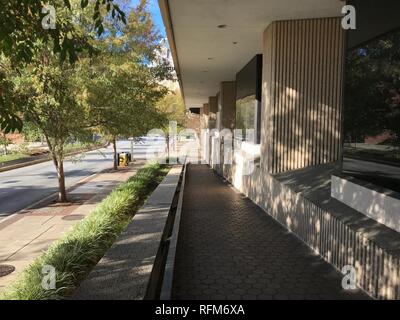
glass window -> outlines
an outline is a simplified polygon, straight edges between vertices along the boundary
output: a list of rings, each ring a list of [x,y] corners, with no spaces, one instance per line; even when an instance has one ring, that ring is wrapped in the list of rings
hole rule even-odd
[[[400,29],[360,46],[347,51],[346,64],[345,100],[344,115],[344,142],[343,169],[345,173],[395,191],[400,192]]]
[[[236,78],[236,129],[242,129],[241,139],[246,141],[258,144],[260,141],[260,128],[261,120],[260,116],[261,108],[261,88],[262,66],[262,55],[256,55],[242,70],[237,73]]]

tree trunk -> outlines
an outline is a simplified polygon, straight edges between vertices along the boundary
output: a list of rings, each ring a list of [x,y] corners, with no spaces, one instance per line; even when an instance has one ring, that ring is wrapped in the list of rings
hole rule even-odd
[[[113,156],[114,160],[114,167],[113,165],[114,170],[118,170],[118,164],[117,153],[116,138],[117,137],[113,136],[113,140],[112,141],[113,145],[114,157]]]
[[[63,165],[63,160],[58,160],[57,156],[56,155],[52,153],[53,162],[55,166],[57,174],[59,188],[58,193],[58,202],[67,202],[66,190],[65,185],[65,177]]]
[[[61,161],[58,161],[57,174],[58,178],[59,190],[58,197],[58,201],[64,203],[62,202],[67,202],[66,190],[65,185],[65,177],[63,165],[63,160],[59,160]]]
[[[57,150],[54,146],[50,141],[47,135],[44,135],[45,138],[57,172],[58,183],[59,187],[58,196],[58,201],[64,203],[62,202],[67,202],[66,190],[65,185],[65,177],[63,163],[63,152],[62,148],[58,149],[58,153],[57,154]],[[63,145],[63,143],[60,144]]]

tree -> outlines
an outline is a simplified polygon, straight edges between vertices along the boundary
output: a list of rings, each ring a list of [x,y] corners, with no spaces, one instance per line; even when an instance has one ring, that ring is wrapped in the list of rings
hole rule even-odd
[[[22,130],[22,121],[20,117],[19,111],[20,111],[18,102],[13,95],[13,84],[10,80],[11,75],[13,71],[11,67],[9,59],[5,58],[5,56],[0,54],[0,129],[5,133],[9,133],[15,130]]]
[[[67,59],[72,63],[78,60],[78,53],[85,51],[92,55],[96,50],[92,43],[96,33],[99,37],[104,31],[104,19],[112,19],[125,23],[125,14],[113,0],[96,0],[89,2],[89,0],[50,0],[45,3],[55,8],[56,18],[55,28],[45,29],[42,24],[43,19],[46,19],[47,11],[42,12],[44,2],[36,0],[2,1],[0,8],[0,56],[8,58],[12,69],[22,68],[34,58],[40,48],[39,43],[51,43],[53,52],[57,54],[61,62]],[[13,104],[12,88],[6,80],[4,66],[0,64],[0,129],[8,132],[22,129],[23,124],[20,115],[18,105]],[[81,15],[91,16],[90,27],[83,32],[76,23],[78,8],[79,6]]]
[[[25,141],[34,142],[39,141],[43,142],[43,137],[41,129],[37,127],[34,123],[27,121],[25,121],[22,131]]]
[[[148,72],[147,68],[139,64],[126,60],[118,64],[114,58],[113,63],[104,64],[97,66],[96,70],[92,72],[93,80],[87,82],[88,99],[87,104],[91,106],[91,110],[90,117],[97,120],[99,130],[113,143],[114,149],[114,168],[117,169],[117,158],[116,140],[119,135],[126,136],[136,136],[144,134],[149,130],[164,123],[166,119],[155,107],[156,102],[165,94],[166,89],[157,84]]]
[[[60,57],[63,53],[53,49],[56,44],[45,41],[36,41],[34,54],[24,66],[18,69],[12,68],[12,59],[3,54],[0,58],[3,65],[4,79],[10,98],[10,109],[16,108],[13,112],[20,112],[24,120],[34,124],[44,135],[57,172],[59,187],[59,202],[67,202],[64,169],[65,145],[68,140],[77,138],[81,141],[91,141],[93,130],[99,130],[113,137],[114,145],[117,136],[138,134],[163,121],[163,116],[155,107],[158,100],[164,96],[166,89],[159,84],[159,79],[163,79],[170,73],[163,60],[159,63],[156,52],[158,47],[152,26],[148,21],[149,15],[145,8],[146,1],[142,1],[124,30],[123,24],[112,25],[107,19],[108,30],[107,37],[97,37],[92,43],[100,53],[94,56],[82,53],[80,59],[73,64],[64,62]],[[83,15],[76,14],[73,19],[75,29],[84,34],[90,33],[90,19]],[[141,35],[134,26],[136,22],[148,26],[146,33]]]
[[[114,0],[51,0],[44,2],[35,0],[3,1],[0,10],[0,52],[11,59],[13,66],[23,63],[29,63],[35,55],[37,48],[37,41],[44,42],[52,42],[54,53],[60,53],[61,60],[69,58],[71,62],[77,61],[79,52],[83,50],[92,50],[93,47],[90,42],[90,38],[87,33],[82,33],[74,21],[79,6],[82,12],[86,7],[89,11],[86,14],[91,16],[93,28],[99,36],[104,32],[104,20],[111,17],[117,21],[125,22],[125,14]],[[49,13],[48,6],[54,7],[56,15],[55,26],[51,28],[44,27],[42,22],[46,22],[48,13]]]
[[[176,121],[179,127],[185,127],[186,115],[186,109],[181,95],[179,90],[175,90],[173,91],[169,91],[167,95],[161,100],[157,103],[157,107],[161,112],[166,114],[169,121]]]
[[[82,93],[81,88],[77,86],[77,79],[79,76],[79,68],[67,64],[60,66],[57,58],[51,51],[44,48],[40,56],[14,76],[14,93],[23,104],[23,112],[25,120],[33,123],[36,127],[40,129],[44,136],[48,145],[51,156],[57,172],[59,187],[59,195],[58,199],[61,203],[67,201],[65,185],[64,165],[63,164],[65,156],[64,148],[66,143],[70,137],[79,137],[81,140],[90,139],[91,135],[89,130],[95,125],[89,117],[89,111],[85,104],[81,103],[82,97]]]
[[[100,41],[99,47],[101,47],[104,55],[93,58],[87,66],[87,75],[88,79],[83,82],[87,84],[88,94],[88,105],[93,105],[91,117],[97,119],[100,124],[99,128],[102,133],[109,137],[114,147],[114,168],[117,169],[117,159],[116,140],[118,135],[129,136],[139,136],[154,128],[164,126],[167,120],[163,112],[156,108],[157,102],[164,97],[168,90],[160,83],[164,80],[172,78],[171,69],[168,60],[161,56],[161,37],[155,29],[150,14],[147,9],[147,1],[143,0],[130,12],[126,24],[114,23],[110,21],[106,25],[108,36]]]
[[[175,90],[173,91],[169,91],[167,95],[163,99],[159,101],[157,105],[157,109],[161,111],[164,115],[165,114],[168,120],[168,123],[171,123],[171,121],[176,121],[178,128],[185,128],[186,116],[186,108],[183,100],[179,90]],[[170,141],[171,143],[170,130],[169,125],[162,127],[165,134],[166,139],[167,153],[167,163],[169,163],[170,155]]]

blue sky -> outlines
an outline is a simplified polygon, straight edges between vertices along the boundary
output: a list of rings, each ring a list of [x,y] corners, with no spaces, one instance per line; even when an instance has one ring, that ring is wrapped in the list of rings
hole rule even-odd
[[[165,30],[162,19],[157,0],[148,0],[149,4],[149,11],[150,11],[154,22],[161,35],[164,37],[166,37]],[[130,0],[131,4],[134,5],[138,5],[136,4],[140,1],[138,0]]]

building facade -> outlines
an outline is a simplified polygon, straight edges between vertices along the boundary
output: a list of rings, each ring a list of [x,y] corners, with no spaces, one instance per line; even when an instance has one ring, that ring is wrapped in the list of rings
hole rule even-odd
[[[348,162],[362,161],[362,166],[374,168],[383,161],[364,157],[364,153],[349,156],[344,132],[344,125],[352,116],[345,112],[346,102],[348,52],[356,49],[362,59],[370,42],[396,30],[400,25],[393,13],[400,7],[396,1],[386,0],[378,4],[374,1],[304,0],[232,1],[210,1],[159,0],[182,92],[187,108],[200,108],[202,159],[239,190],[339,270],[346,266],[354,267],[357,285],[376,299],[400,299],[400,197],[397,189],[399,166],[397,162],[383,163],[386,167],[371,171],[387,170],[393,172],[392,185],[350,172]],[[399,134],[394,125],[390,130],[384,128],[374,136],[363,135],[365,144],[379,146],[383,143],[389,143],[391,152],[397,152],[395,143],[390,142]],[[349,5],[356,9],[357,30],[347,30],[343,21],[350,9],[344,5]],[[398,104],[393,103],[393,116],[399,111]]]

